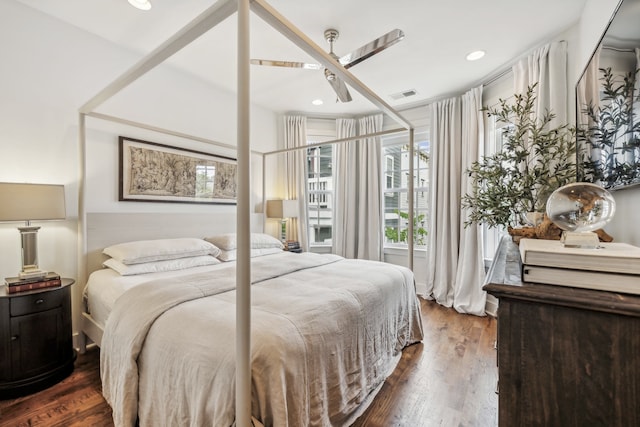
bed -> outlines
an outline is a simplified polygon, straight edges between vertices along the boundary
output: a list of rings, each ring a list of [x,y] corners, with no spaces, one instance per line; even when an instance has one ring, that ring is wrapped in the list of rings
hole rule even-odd
[[[259,426],[330,426],[349,425],[364,411],[398,362],[403,348],[422,339],[422,326],[412,273],[408,269],[390,264],[309,253],[298,254],[252,246],[252,421]],[[101,348],[101,372],[104,396],[112,407],[115,426],[209,425],[230,426],[234,424],[235,332],[235,263],[229,249],[215,258],[229,259],[175,270],[123,275],[111,268],[98,269],[91,274],[84,292],[86,307],[84,315],[100,332],[97,342]]]

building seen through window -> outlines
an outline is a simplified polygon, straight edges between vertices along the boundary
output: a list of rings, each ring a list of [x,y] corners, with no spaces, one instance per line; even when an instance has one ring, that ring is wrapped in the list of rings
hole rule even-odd
[[[333,191],[333,178],[332,174],[333,170],[332,166],[334,151],[333,145],[311,147],[307,151],[307,173],[308,178],[307,183],[309,239],[311,245],[330,245],[332,241],[333,203],[334,196]],[[322,142],[320,141],[308,141],[311,142]],[[327,137],[326,140],[332,139]]]
[[[396,246],[405,247],[408,243],[409,208],[408,204],[409,168],[410,163],[408,135],[404,135],[388,137],[383,140],[383,171],[384,195],[383,199],[384,207],[384,224],[385,246]],[[414,246],[425,246],[427,241],[429,206],[429,156],[430,146],[426,133],[416,133],[414,137],[415,149],[415,156],[413,160],[414,170]]]

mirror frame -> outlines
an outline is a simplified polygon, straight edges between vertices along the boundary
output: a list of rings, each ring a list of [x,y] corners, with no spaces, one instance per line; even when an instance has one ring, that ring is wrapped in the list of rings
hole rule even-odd
[[[621,0],[612,15],[596,47],[576,84],[575,92],[577,143],[577,181],[596,183],[610,190],[626,188],[640,184],[640,52],[640,25],[628,25],[628,22],[640,22],[640,0]]]

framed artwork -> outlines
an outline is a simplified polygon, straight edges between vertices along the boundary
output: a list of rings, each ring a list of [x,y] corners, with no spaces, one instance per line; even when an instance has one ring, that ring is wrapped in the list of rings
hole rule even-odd
[[[158,202],[216,204],[236,204],[236,178],[237,160],[232,158],[119,136],[119,201]]]

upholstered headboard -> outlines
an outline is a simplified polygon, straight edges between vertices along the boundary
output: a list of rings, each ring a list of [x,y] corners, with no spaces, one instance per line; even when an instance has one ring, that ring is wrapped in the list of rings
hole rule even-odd
[[[102,264],[107,258],[102,253],[103,248],[113,244],[139,240],[145,240],[165,238],[190,237],[202,238],[218,234],[236,231],[236,212],[226,213],[87,213],[87,274],[102,268]],[[251,218],[251,232],[263,232],[263,214],[253,214]]]

